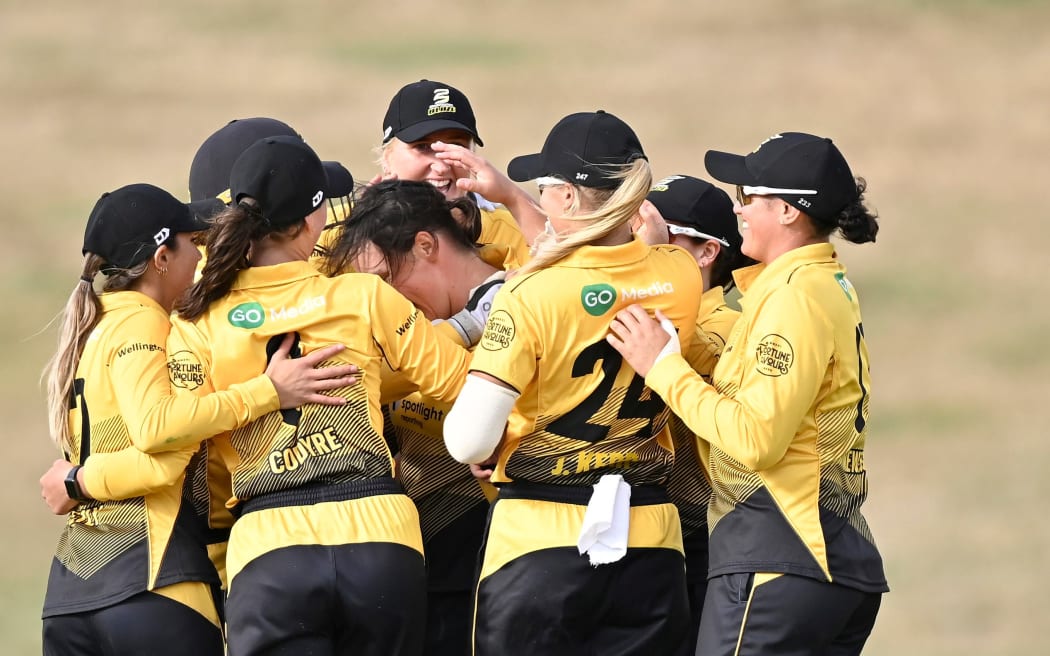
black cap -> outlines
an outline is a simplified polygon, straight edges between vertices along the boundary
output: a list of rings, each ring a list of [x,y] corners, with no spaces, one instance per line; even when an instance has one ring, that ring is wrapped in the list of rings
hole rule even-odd
[[[814,218],[827,221],[832,220],[850,203],[858,198],[856,182],[848,164],[832,140],[805,133],[785,132],[768,137],[753,153],[741,155],[709,150],[705,156],[705,165],[709,173],[716,179],[730,184],[796,191],[779,193],[771,190],[768,195],[777,196]]]
[[[297,132],[284,122],[272,118],[256,117],[255,118],[235,119],[208,137],[199,148],[192,161],[189,176],[189,188],[191,201],[195,201],[219,196],[230,188],[230,172],[234,162],[248,147],[263,138],[275,136],[299,136]]]
[[[383,121],[383,144],[395,137],[404,142],[415,142],[439,130],[456,129],[468,132],[478,145],[484,145],[477,131],[475,115],[467,97],[457,89],[444,83],[425,80],[403,86],[392,99]]]
[[[616,188],[622,180],[616,176],[622,166],[640,158],[647,159],[635,133],[626,123],[612,114],[599,110],[595,112],[576,113],[565,117],[554,126],[545,141],[541,153],[516,157],[508,165],[508,175],[512,180],[523,182],[542,177],[557,177],[573,184],[595,188]]]
[[[82,254],[93,253],[105,259],[104,271],[116,269],[130,269],[151,257],[159,246],[169,243],[176,234],[196,232],[207,229],[209,225],[205,219],[217,203],[221,206],[221,201],[212,199],[199,203],[184,204],[166,191],[150,184],[139,183],[125,186],[111,192],[104,193],[96,203],[90,214],[85,231]]]
[[[351,173],[340,162],[334,161],[323,161],[322,164],[325,170],[328,182],[326,189],[326,196],[330,198],[337,198],[352,195],[354,188],[354,180]]]
[[[673,175],[656,182],[647,196],[667,222],[693,229],[721,242],[723,246],[738,252],[742,243],[733,206],[733,202],[726,192],[704,180],[686,175]]]
[[[246,196],[256,200],[258,212],[275,228],[287,227],[303,219],[321,206],[328,193],[328,181],[325,167],[314,151],[297,136],[266,137],[249,146],[234,162],[230,176],[231,202],[238,203]]]

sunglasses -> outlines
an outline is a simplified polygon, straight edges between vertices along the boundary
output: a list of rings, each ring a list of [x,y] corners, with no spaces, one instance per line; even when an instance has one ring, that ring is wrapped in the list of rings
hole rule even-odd
[[[818,193],[817,190],[778,188],[759,186],[736,185],[736,200],[741,206],[748,205],[752,202],[754,196],[761,196],[787,194],[790,195],[814,195]]]
[[[537,186],[539,192],[542,193],[547,188],[555,186],[561,186],[569,184],[567,181],[551,176],[544,176],[535,179],[534,181]]]
[[[669,233],[675,235],[681,235],[705,241],[712,240],[717,242],[728,249],[731,246],[727,240],[687,227],[668,223],[667,226]]]

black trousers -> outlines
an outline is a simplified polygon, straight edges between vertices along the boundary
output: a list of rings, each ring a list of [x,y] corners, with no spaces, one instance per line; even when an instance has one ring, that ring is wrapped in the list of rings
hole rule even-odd
[[[344,654],[384,656],[405,656],[421,654],[426,608],[425,572],[423,558],[416,550],[400,544],[372,542],[331,546],[319,545],[290,546],[272,551],[251,561],[231,582],[226,605],[229,656],[295,655],[306,654],[317,656]]]
[[[475,644],[477,656],[500,655],[632,655],[671,654],[686,630],[687,608],[682,554],[672,549],[632,549],[618,562],[595,567],[573,547],[533,552],[516,559],[482,581],[478,593]]]
[[[806,577],[749,573],[737,573],[714,577],[709,582],[695,656],[852,656],[860,653],[874,625],[881,601],[881,593],[871,593]]]
[[[183,604],[152,592],[143,592],[107,608],[67,615],[51,616],[43,620],[43,655],[48,656],[121,656],[133,654],[148,654],[160,656],[182,656],[186,654],[205,656],[222,656],[224,652],[222,631],[197,611]]]

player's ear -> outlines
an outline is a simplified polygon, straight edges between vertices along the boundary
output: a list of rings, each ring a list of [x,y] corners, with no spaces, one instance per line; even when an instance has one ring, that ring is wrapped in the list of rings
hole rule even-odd
[[[171,249],[166,244],[158,247],[151,258],[153,267],[160,273],[166,273],[172,257]]]
[[[434,234],[426,231],[421,231],[416,234],[413,246],[413,253],[417,258],[430,260],[437,256],[438,245],[437,240]]]
[[[698,266],[703,267],[710,266],[718,256],[721,250],[721,245],[719,242],[712,240],[706,240],[703,244],[700,251],[700,256],[698,260]]]

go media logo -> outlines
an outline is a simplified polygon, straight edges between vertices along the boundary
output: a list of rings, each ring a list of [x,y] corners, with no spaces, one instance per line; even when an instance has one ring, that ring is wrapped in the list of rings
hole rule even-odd
[[[581,293],[581,298],[582,304],[586,312],[593,316],[600,316],[606,313],[613,305],[617,299],[617,293],[614,287],[607,284],[602,283],[598,284],[588,285],[582,288]]]
[[[233,308],[228,315],[228,320],[231,325],[242,328],[251,329],[257,328],[263,324],[265,319],[265,311],[259,302],[243,303]]]

